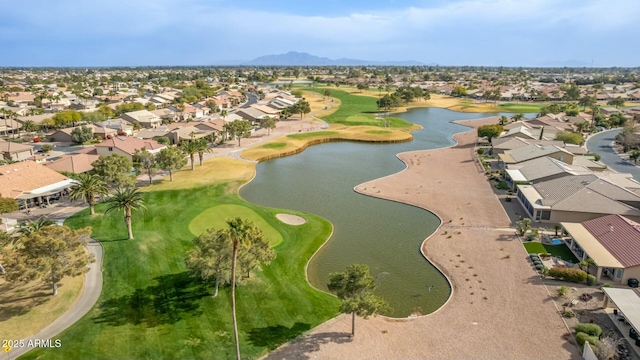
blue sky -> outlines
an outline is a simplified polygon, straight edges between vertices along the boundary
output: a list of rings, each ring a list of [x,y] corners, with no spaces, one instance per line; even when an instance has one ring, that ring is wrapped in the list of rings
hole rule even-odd
[[[231,60],[248,60],[264,55],[298,51],[335,59],[343,57],[371,60],[413,60],[442,65],[549,66],[633,66],[640,66],[639,30],[640,0],[326,0],[315,1],[303,0],[235,0],[22,0],[4,1],[0,15],[0,66],[127,66],[150,65],[209,65]]]

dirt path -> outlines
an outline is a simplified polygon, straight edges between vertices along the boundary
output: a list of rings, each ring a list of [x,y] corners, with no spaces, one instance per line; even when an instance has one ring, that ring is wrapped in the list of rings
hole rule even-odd
[[[314,329],[306,336],[282,347],[269,355],[268,359],[543,359],[570,359],[579,357],[578,349],[568,341],[568,332],[539,278],[526,261],[526,252],[517,238],[504,228],[509,226],[509,220],[481,171],[473,160],[473,148],[476,138],[475,131],[455,135],[458,146],[443,149],[408,152],[398,155],[407,165],[405,171],[356,186],[358,192],[415,205],[432,211],[442,219],[444,225],[422,245],[422,252],[449,277],[453,290],[452,296],[447,304],[433,314],[413,320],[395,320],[379,317],[368,320],[358,319],[356,325],[356,336],[352,339],[347,336],[350,326],[350,316],[340,316]],[[487,121],[461,121],[464,125],[479,126]]]

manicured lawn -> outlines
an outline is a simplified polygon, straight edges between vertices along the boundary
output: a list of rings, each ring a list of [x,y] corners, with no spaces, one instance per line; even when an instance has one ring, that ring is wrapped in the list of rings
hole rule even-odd
[[[332,135],[336,135],[340,133],[336,131],[315,131],[317,132],[312,132],[293,134],[288,135],[286,136],[295,139],[305,139],[315,137],[322,137]]]
[[[573,263],[578,263],[578,260],[573,254],[570,250],[565,244],[555,245],[550,245],[544,244],[537,242],[527,242],[523,244],[528,253],[550,253],[554,256]]]
[[[525,103],[508,103],[506,104],[501,104],[497,106],[502,110],[506,112],[523,113],[539,113],[541,108],[542,107],[548,104]]]
[[[105,205],[101,204],[96,207],[98,215],[89,216],[87,211],[80,212],[67,220],[66,224],[75,228],[92,225],[94,237],[101,240],[105,248],[103,290],[97,305],[81,320],[59,336],[64,346],[57,349],[37,349],[23,358],[88,359],[153,359],[168,358],[191,359],[226,359],[234,357],[234,349],[228,287],[223,287],[217,298],[211,298],[212,287],[191,276],[186,270],[184,262],[185,252],[192,248],[193,234],[207,228],[222,226],[226,218],[238,215],[250,218],[260,225],[276,246],[277,257],[270,265],[254,273],[248,281],[237,289],[238,319],[243,357],[255,358],[336,315],[339,303],[336,298],[312,288],[305,278],[305,266],[311,256],[331,234],[331,224],[319,217],[304,213],[307,223],[300,226],[289,226],[277,220],[274,215],[282,211],[259,207],[245,202],[235,194],[235,184],[226,181],[184,189],[154,190],[167,188],[166,183],[146,188],[144,195],[147,211],[133,215],[134,240],[127,240],[122,213],[116,211],[104,216]],[[174,182],[200,176],[219,163],[214,161],[193,172],[180,171]]]
[[[276,246],[282,242],[282,235],[273,227],[265,219],[250,208],[246,206],[238,205],[226,204],[212,207],[206,210],[194,218],[189,225],[190,232],[194,234],[200,234],[210,228],[222,229],[227,227],[226,219],[240,217],[252,221],[256,226],[262,230],[263,234],[269,241],[272,246]]]
[[[331,89],[331,97],[336,98],[340,100],[340,106],[338,110],[327,116],[322,118],[329,123],[349,125],[357,125],[380,126],[380,121],[375,118],[378,109],[375,97],[353,95],[341,90]],[[389,116],[388,120],[392,127],[401,128],[409,128],[414,125],[402,119]],[[325,88],[315,89],[305,89],[308,91],[313,91],[322,94]]]
[[[263,145],[263,148],[281,148],[286,146],[287,144],[283,142],[273,142],[275,143],[270,143]]]

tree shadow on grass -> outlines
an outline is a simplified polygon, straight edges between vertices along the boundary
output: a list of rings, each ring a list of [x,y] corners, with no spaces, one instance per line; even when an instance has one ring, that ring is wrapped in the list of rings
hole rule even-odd
[[[267,357],[263,358],[266,360],[287,359],[308,359],[312,358],[311,353],[316,352],[320,350],[320,345],[330,343],[335,343],[339,344],[348,343],[353,340],[349,333],[339,332],[327,332],[302,336],[292,341],[288,344],[272,352]]]
[[[32,309],[45,303],[52,299],[52,296],[50,288],[47,284],[30,288],[21,292],[15,292],[15,289],[21,287],[21,285],[6,283],[0,286],[0,294],[4,294],[0,298],[0,322],[8,320],[16,316],[24,315],[31,311]],[[58,285],[61,289],[62,284]]]
[[[158,284],[136,289],[132,294],[110,299],[100,303],[98,307],[99,313],[93,320],[97,323],[105,323],[112,326],[131,324],[137,325],[144,324],[149,327],[153,327],[164,324],[172,324],[181,320],[185,317],[199,316],[202,312],[199,308],[201,299],[208,295],[206,286],[197,278],[191,277],[187,271],[179,274],[170,274],[154,278],[153,282]]]
[[[276,348],[281,344],[300,335],[311,328],[310,324],[296,322],[292,327],[288,328],[282,325],[278,325],[259,328],[254,328],[248,332],[249,340],[254,346],[267,347],[270,351]]]

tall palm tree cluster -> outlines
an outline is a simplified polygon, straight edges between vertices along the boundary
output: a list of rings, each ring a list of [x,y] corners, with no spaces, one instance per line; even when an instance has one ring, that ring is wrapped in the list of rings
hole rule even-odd
[[[196,139],[192,136],[192,140],[188,141],[183,141],[180,143],[180,147],[183,151],[189,155],[191,167],[191,170],[194,170],[195,162],[195,154],[198,154],[200,166],[202,166],[203,162],[203,158],[205,153],[211,153],[210,143],[204,138]]]
[[[136,188],[129,187],[123,188],[117,188],[110,196],[107,187],[103,180],[98,175],[92,174],[79,174],[73,179],[77,182],[69,188],[69,192],[71,200],[76,200],[80,199],[88,203],[91,215],[95,214],[94,206],[98,197],[107,197],[106,202],[108,206],[105,214],[115,210],[121,210],[124,214],[124,220],[127,227],[128,235],[128,239],[133,239],[132,224],[132,212],[139,210],[141,211],[146,209],[142,195]]]

